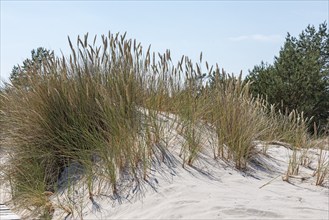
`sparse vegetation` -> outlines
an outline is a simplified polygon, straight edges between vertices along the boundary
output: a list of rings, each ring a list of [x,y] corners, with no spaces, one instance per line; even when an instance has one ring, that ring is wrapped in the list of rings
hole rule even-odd
[[[317,168],[314,174],[316,177],[316,185],[322,185],[328,176],[329,174],[329,159],[328,151],[324,151],[324,146],[320,148],[320,150],[319,155]]]
[[[1,94],[0,112],[2,145],[10,149],[10,160],[4,168],[6,180],[11,183],[12,200],[18,208],[30,209],[37,216],[52,217],[53,206],[47,196],[56,193],[65,186],[61,181],[63,172],[74,164],[78,164],[84,176],[83,180],[89,192],[89,199],[93,202],[93,196],[97,194],[97,181],[106,183],[111,186],[112,195],[120,195],[120,190],[118,185],[125,174],[137,181],[147,180],[150,169],[154,161],[165,162],[171,150],[167,145],[165,129],[174,129],[185,139],[181,152],[182,164],[192,166],[203,149],[202,134],[205,126],[217,135],[214,148],[214,157],[234,162],[236,168],[243,170],[247,168],[249,159],[257,153],[253,141],[258,140],[275,140],[287,142],[299,149],[307,142],[306,121],[301,113],[294,111],[287,115],[277,111],[263,99],[253,97],[250,92],[250,84],[243,81],[241,75],[237,77],[228,75],[219,69],[207,66],[207,73],[203,75],[200,64],[194,64],[187,57],[183,57],[175,67],[172,63],[169,50],[157,57],[151,54],[149,47],[145,54],[141,45],[134,40],[128,40],[122,35],[109,33],[108,37],[102,36],[102,46],[97,46],[94,39],[92,46],[88,44],[88,34],[83,39],[78,36],[76,48],[69,39],[72,53],[68,58],[52,56],[42,60],[42,74],[37,67],[30,68],[24,72],[24,86],[9,86]],[[317,174],[320,183],[325,176],[322,168],[326,166],[325,160],[321,157]],[[174,121],[166,128],[163,119],[170,114],[176,115]],[[59,207],[72,214],[76,209],[73,204]],[[213,77],[212,83],[206,82],[208,77]]]
[[[329,148],[329,138],[327,137],[323,137],[316,139],[316,141],[313,141],[314,146],[317,148],[318,154],[317,165],[315,170],[314,171],[313,176],[317,177],[316,178],[316,180],[315,184],[318,185],[323,185],[328,178],[329,174],[329,154],[328,156]]]

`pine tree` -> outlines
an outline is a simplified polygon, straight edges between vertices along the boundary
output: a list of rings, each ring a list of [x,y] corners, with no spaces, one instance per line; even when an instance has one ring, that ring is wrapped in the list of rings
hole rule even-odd
[[[31,59],[26,59],[24,60],[22,65],[15,65],[12,70],[10,77],[10,79],[11,83],[15,86],[26,86],[28,79],[34,71],[35,70],[43,71],[42,70],[43,62],[47,59],[54,57],[53,51],[48,50],[42,47],[40,47],[35,50],[33,49],[31,52]]]
[[[283,112],[295,109],[303,111],[306,117],[313,117],[313,121],[322,129],[327,124],[329,119],[329,35],[326,22],[320,24],[318,30],[313,26],[308,26],[297,38],[292,36],[288,32],[284,45],[279,52],[279,56],[275,58],[273,65],[261,63],[252,70],[246,78],[253,82],[251,87],[252,91],[255,95],[259,94],[267,97],[269,102],[276,105]]]

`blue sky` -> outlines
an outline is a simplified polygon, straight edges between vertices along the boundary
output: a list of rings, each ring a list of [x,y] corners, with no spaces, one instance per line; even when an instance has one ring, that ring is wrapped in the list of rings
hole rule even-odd
[[[66,55],[69,51],[67,36],[73,39],[88,32],[90,36],[107,34],[109,30],[113,33],[120,32],[127,32],[127,36],[141,42],[146,49],[151,43],[151,50],[158,52],[163,52],[167,49],[171,50],[173,60],[177,60],[183,55],[189,56],[192,60],[197,61],[201,51],[203,52],[203,60],[211,64],[217,63],[228,72],[238,73],[242,70],[244,75],[257,64],[263,61],[271,63],[283,44],[287,31],[295,37],[310,24],[317,27],[321,23],[329,20],[329,0],[319,1],[181,1],[12,1],[1,1],[1,80],[7,81],[12,67],[16,64],[21,64],[24,59],[30,57],[31,50],[40,46],[53,50],[59,55],[61,50]]]

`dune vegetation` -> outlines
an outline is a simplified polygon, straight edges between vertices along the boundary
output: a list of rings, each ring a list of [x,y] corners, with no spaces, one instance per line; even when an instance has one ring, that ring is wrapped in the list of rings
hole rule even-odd
[[[2,90],[0,99],[1,145],[9,154],[9,162],[2,168],[4,172],[3,178],[10,183],[12,202],[17,209],[27,209],[40,216],[51,217],[54,208],[48,197],[65,187],[61,181],[63,173],[72,163],[80,167],[91,199],[97,193],[95,189],[96,179],[109,185],[113,195],[120,195],[118,185],[123,177],[127,175],[137,181],[147,181],[149,172],[155,162],[170,164],[171,149],[167,147],[167,143],[164,120],[173,115],[174,121],[169,128],[184,138],[184,143],[179,151],[183,166],[193,166],[200,152],[206,147],[211,148],[214,159],[230,161],[241,171],[248,169],[248,161],[257,153],[255,141],[274,142],[283,142],[299,152],[305,150],[310,144],[311,136],[307,133],[308,119],[303,117],[303,113],[295,111],[282,113],[263,99],[252,95],[249,89],[251,84],[243,80],[241,75],[235,76],[227,74],[217,66],[209,66],[207,62],[203,63],[201,53],[199,62],[194,63],[185,55],[175,65],[171,59],[169,50],[162,54],[152,53],[149,46],[146,51],[136,40],[126,39],[124,35],[110,33],[101,37],[101,45],[96,45],[96,36],[92,44],[88,44],[88,35],[78,38],[76,42],[69,41],[72,53],[68,57],[54,56],[42,60],[42,65],[29,69],[27,76],[19,85],[9,86]],[[303,158],[297,153],[291,157],[291,162],[287,171],[287,177],[297,174]],[[328,173],[328,161],[322,156],[317,171],[319,186]],[[206,146],[201,139],[201,133],[212,131],[216,138],[213,146]]]

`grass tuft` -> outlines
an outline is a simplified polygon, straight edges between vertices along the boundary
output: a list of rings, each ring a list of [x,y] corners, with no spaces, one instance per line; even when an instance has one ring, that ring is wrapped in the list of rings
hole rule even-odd
[[[195,64],[187,57],[183,56],[176,66],[172,62],[169,50],[157,56],[148,49],[145,54],[141,45],[123,35],[109,33],[108,36],[101,36],[102,46],[96,46],[96,36],[91,46],[88,42],[88,34],[77,40],[76,45],[68,38],[72,54],[67,57],[50,57],[43,61],[43,69],[31,68],[22,82],[16,87],[8,86],[0,92],[0,136],[1,146],[8,148],[10,158],[4,169],[6,181],[10,182],[12,191],[12,201],[19,209],[28,209],[36,216],[52,217],[53,207],[47,195],[53,195],[67,188],[69,193],[73,193],[74,181],[80,179],[86,187],[91,202],[95,204],[93,197],[99,193],[102,183],[109,185],[113,195],[120,195],[120,179],[127,175],[138,181],[146,180],[154,162],[168,162],[170,151],[166,133],[176,128],[184,140],[181,151],[182,164],[192,166],[205,146],[202,139],[205,128],[216,135],[214,150],[214,157],[233,161],[238,169],[246,169],[250,158],[257,153],[254,144],[255,140],[286,141],[298,149],[303,147],[307,141],[306,125],[308,120],[303,118],[303,114],[294,111],[287,115],[276,111],[274,106],[269,106],[266,101],[258,97],[252,97],[249,91],[250,84],[243,81],[242,76],[236,77],[209,66],[206,61],[207,73],[203,73],[201,66],[202,54],[199,63]],[[319,160],[317,175],[317,183],[321,184],[328,173],[327,164],[322,156]],[[72,204],[64,202],[56,205],[70,215],[75,216],[74,212],[81,214],[82,208]],[[64,178],[71,167],[79,167],[80,178]],[[297,155],[293,153],[288,173],[296,173]],[[166,119],[171,114],[175,115],[171,121]],[[213,76],[213,82],[206,81]]]

